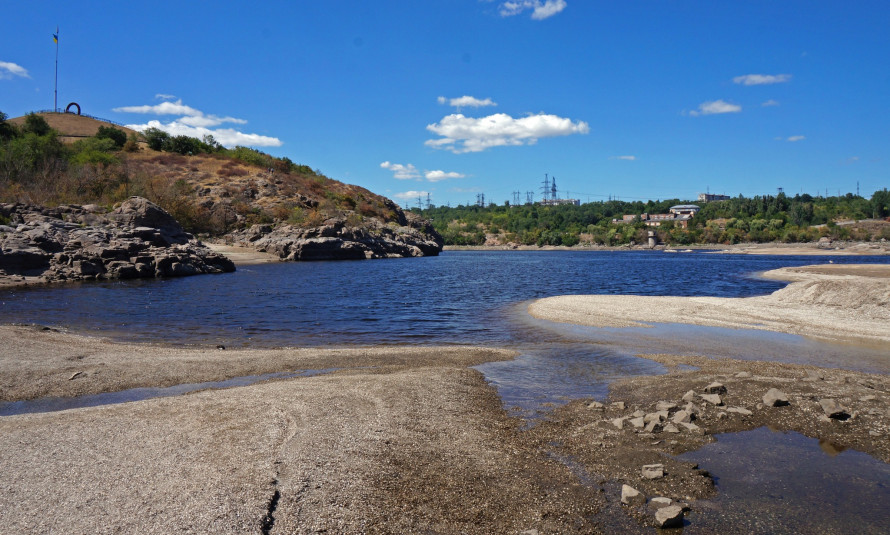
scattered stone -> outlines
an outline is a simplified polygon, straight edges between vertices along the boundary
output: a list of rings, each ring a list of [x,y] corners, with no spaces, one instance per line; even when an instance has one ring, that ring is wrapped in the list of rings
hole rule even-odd
[[[654,497],[649,501],[649,505],[657,508],[661,508],[670,506],[674,502],[670,498],[664,497]]]
[[[740,407],[731,407],[727,409],[727,412],[735,413],[740,414],[745,416],[749,416],[753,414],[750,410]]]
[[[76,372],[69,377],[69,380],[72,380],[82,375],[84,373],[81,371],[77,371],[79,372]]]
[[[694,400],[696,396],[696,394],[694,391],[690,390],[685,393],[682,397],[682,401],[686,402],[690,402]]]
[[[862,402],[866,402],[873,401],[877,398],[876,397],[875,395],[868,395],[858,398]]]
[[[820,381],[824,380],[824,376],[820,372],[813,370],[807,370],[807,376],[801,379],[806,382],[811,382]]]
[[[659,527],[663,528],[682,527],[684,515],[682,507],[675,505],[671,505],[666,507],[660,508],[656,511],[655,516],[656,522]]]
[[[718,382],[713,382],[704,388],[704,392],[708,394],[726,394],[727,390],[725,386]]]
[[[652,421],[660,422],[666,420],[668,416],[668,411],[660,411],[659,412],[649,413],[644,416],[644,422],[648,423]]]
[[[668,423],[663,427],[663,431],[669,433],[679,433],[680,431],[674,424],[670,423]]]
[[[624,428],[624,423],[626,419],[627,418],[616,418],[611,420],[612,425],[613,425],[619,430]]]
[[[751,378],[752,376],[751,372],[743,371],[736,374],[735,375],[736,378]]]
[[[646,413],[640,410],[636,410],[632,415],[635,419],[636,418],[644,417]]]
[[[827,417],[839,420],[844,420],[849,419],[851,415],[848,412],[846,408],[839,404],[836,400],[829,398],[819,399],[818,401]]]
[[[662,427],[659,420],[651,420],[645,427],[645,431],[648,433],[652,433],[659,432]]]
[[[700,397],[705,401],[713,405],[718,406],[722,406],[723,402],[719,394],[702,394]]]
[[[717,418],[718,420],[722,420],[728,418],[728,414],[725,412],[722,411],[717,414]]]
[[[588,403],[588,408],[595,410],[604,410],[604,404],[600,402],[594,401],[589,404]]]
[[[645,504],[647,498],[641,492],[625,484],[622,486],[621,497],[621,501],[623,504],[637,506]]]
[[[644,428],[646,424],[642,416],[637,418],[629,419],[629,423],[635,428]]]
[[[684,409],[675,413],[672,418],[672,422],[677,423],[687,423],[691,422],[692,418],[692,414],[688,411]]]
[[[784,406],[789,405],[788,397],[784,392],[771,387],[763,397],[763,404],[769,407]]]
[[[613,402],[611,405],[612,408],[618,410],[622,411],[626,409],[625,402],[621,401],[622,402]]]
[[[694,434],[700,435],[704,435],[704,430],[696,424],[692,423],[682,422],[678,424],[688,431]]]
[[[664,477],[664,468],[663,464],[653,464],[651,465],[644,465],[641,470],[642,476],[647,479],[658,479]]]
[[[677,407],[677,403],[666,401],[659,401],[656,405],[656,411],[669,411]]]

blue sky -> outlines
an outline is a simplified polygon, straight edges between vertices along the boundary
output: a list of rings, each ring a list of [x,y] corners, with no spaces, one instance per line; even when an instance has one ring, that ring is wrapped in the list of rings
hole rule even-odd
[[[59,27],[59,107],[77,101],[85,113],[130,125],[156,124],[175,133],[211,133],[222,143],[251,145],[393,198],[403,206],[429,194],[433,204],[471,204],[479,193],[499,204],[532,191],[538,200],[545,173],[556,178],[559,194],[583,200],[693,198],[700,192],[732,194],[817,193],[860,192],[867,197],[890,183],[890,1],[752,1],[432,0],[247,2],[3,2],[0,24],[0,109],[12,117],[53,106],[54,30]]]

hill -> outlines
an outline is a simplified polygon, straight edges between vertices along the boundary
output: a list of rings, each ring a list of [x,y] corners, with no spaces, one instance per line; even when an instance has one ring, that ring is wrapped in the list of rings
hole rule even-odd
[[[69,204],[96,205],[108,210],[131,196],[142,196],[170,213],[188,231],[206,239],[214,239],[248,246],[293,260],[374,258],[435,255],[442,249],[442,239],[421,216],[404,212],[392,201],[358,186],[346,184],[284,158],[277,158],[243,146],[227,149],[210,138],[200,140],[183,136],[173,136],[152,128],[141,135],[142,143],[121,134],[122,128],[80,115],[34,114],[6,121],[0,113],[0,202],[52,206]],[[95,135],[64,144],[62,140],[95,131]]]
[[[122,131],[129,136],[139,136],[140,134],[133,130],[109,121],[75,113],[53,112],[38,112],[34,114],[44,119],[50,128],[58,132],[61,141],[68,143],[95,136],[98,132],[100,127],[114,128]],[[8,119],[8,122],[20,127],[24,127],[26,116]]]

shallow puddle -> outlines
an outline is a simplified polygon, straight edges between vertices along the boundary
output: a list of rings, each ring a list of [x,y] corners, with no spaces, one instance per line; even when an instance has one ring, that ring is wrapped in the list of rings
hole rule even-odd
[[[689,523],[683,530],[683,534],[740,533],[756,533],[885,534],[890,530],[890,466],[861,452],[849,450],[793,432],[776,432],[764,427],[750,431],[716,435],[717,442],[678,457],[683,460],[695,462],[714,476],[718,494],[713,500],[697,501],[687,519]]]
[[[88,407],[116,404],[147,399],[180,395],[201,390],[227,388],[245,386],[272,379],[285,379],[297,377],[305,377],[329,373],[337,369],[307,370],[238,377],[222,381],[183,384],[160,388],[136,388],[115,392],[111,392],[73,397],[48,397],[31,400],[0,403],[0,416],[9,416],[23,414],[49,412]]]

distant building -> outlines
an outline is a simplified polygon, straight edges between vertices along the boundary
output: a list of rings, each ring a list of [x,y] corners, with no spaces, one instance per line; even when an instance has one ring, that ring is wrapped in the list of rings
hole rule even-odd
[[[638,218],[649,227],[658,227],[667,222],[672,222],[677,226],[683,228],[688,228],[688,222],[701,208],[696,205],[676,205],[669,208],[668,214],[651,214],[645,213],[637,215],[633,214],[623,216],[621,220],[613,219],[612,223],[633,223]]]
[[[706,202],[717,201],[730,200],[730,196],[717,194],[703,193],[699,193],[698,198],[698,202]]]

